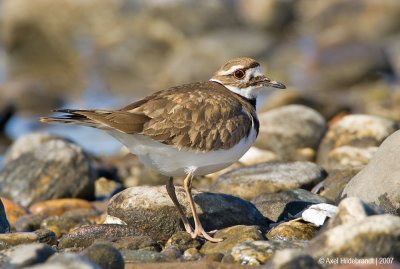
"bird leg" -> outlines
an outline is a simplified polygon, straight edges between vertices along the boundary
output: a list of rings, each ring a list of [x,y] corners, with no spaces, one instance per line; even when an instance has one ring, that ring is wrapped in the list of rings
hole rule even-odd
[[[195,227],[194,232],[190,233],[193,239],[199,236],[204,238],[212,242],[220,242],[224,239],[217,238],[213,238],[206,232],[202,226],[198,216],[196,210],[191,191],[192,180],[193,178],[193,174],[191,171],[184,180],[184,187],[190,206],[194,220]]]
[[[178,211],[180,215],[180,217],[184,225],[186,232],[187,232],[192,235],[193,229],[190,224],[176,196],[175,188],[173,184],[173,177],[169,177],[169,179],[166,185],[167,192],[174,204]]]

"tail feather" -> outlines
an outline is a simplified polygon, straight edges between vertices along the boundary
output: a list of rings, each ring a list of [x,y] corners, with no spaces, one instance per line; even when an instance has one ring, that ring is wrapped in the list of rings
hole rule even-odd
[[[44,117],[40,118],[40,122],[52,124],[69,124],[80,125],[97,128],[101,128],[101,124],[92,120],[81,114],[78,113],[83,112],[87,112],[90,110],[85,110],[63,109],[55,109],[57,110],[53,110],[53,112],[64,113],[64,115],[55,117]]]

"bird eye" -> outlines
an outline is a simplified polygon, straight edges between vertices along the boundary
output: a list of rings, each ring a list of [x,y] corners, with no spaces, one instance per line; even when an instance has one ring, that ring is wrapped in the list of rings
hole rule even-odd
[[[240,70],[236,70],[233,74],[233,76],[237,79],[243,79],[245,75],[245,72],[243,70],[239,69]]]

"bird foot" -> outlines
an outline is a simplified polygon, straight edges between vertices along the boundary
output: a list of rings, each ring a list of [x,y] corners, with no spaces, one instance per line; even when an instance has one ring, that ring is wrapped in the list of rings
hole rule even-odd
[[[205,229],[195,229],[195,231],[190,233],[193,239],[200,237],[205,239],[211,242],[215,242],[215,243],[223,241],[223,239],[221,238],[214,238],[210,236],[210,234],[205,231],[203,230]],[[214,234],[216,231],[216,230],[209,233]]]

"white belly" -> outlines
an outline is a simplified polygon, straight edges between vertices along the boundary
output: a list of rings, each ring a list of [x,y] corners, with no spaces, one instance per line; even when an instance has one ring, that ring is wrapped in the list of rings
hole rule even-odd
[[[138,156],[140,161],[145,165],[148,166],[162,174],[169,176],[183,176],[187,175],[188,171],[193,171],[195,175],[206,175],[220,170],[227,167],[241,158],[252,145],[256,137],[256,133],[253,127],[247,139],[243,139],[231,149],[213,151],[209,152],[198,152],[190,150],[180,150],[170,145],[163,144],[143,135],[131,135],[116,131],[108,131],[108,133],[117,139],[129,149],[134,154]]]

